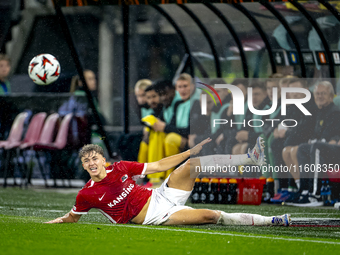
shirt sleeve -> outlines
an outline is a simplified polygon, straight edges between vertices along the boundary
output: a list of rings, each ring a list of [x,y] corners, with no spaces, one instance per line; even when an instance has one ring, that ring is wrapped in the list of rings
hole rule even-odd
[[[143,178],[145,177],[144,173],[145,173],[147,167],[147,163],[142,163],[126,161],[120,161],[120,164],[122,164],[127,174],[135,180],[139,178]]]
[[[73,207],[71,211],[72,213],[81,215],[83,214],[87,214],[90,209],[91,209],[90,205],[83,197],[80,193],[77,194],[75,205]]]

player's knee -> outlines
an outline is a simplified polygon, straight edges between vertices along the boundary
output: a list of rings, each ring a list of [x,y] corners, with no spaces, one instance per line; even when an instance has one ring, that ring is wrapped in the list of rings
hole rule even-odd
[[[202,215],[202,221],[207,224],[213,224],[217,223],[218,220],[220,216],[220,212],[216,211],[209,210],[205,211]]]
[[[290,154],[290,150],[289,150],[285,147],[282,151],[282,156],[284,160],[288,160],[286,159],[288,158]]]
[[[175,133],[171,132],[172,133],[167,134],[164,141],[166,143],[164,144],[173,145],[178,145],[179,142],[180,144],[180,138],[178,137],[179,135]]]

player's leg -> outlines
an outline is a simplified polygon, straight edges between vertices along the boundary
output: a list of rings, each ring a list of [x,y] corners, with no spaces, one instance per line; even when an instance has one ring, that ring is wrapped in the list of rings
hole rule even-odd
[[[293,148],[292,146],[291,153],[291,158],[294,166],[298,166],[299,162],[298,164],[297,154],[299,146],[294,146]]]
[[[198,209],[183,209],[171,215],[167,221],[162,224],[163,225],[188,225],[207,224],[216,224],[220,218],[221,212],[217,211],[218,210]]]
[[[264,149],[264,145],[260,136],[256,142],[256,144],[253,149],[246,154],[236,155],[215,155],[205,156],[197,158],[193,158],[188,160],[174,171],[171,175],[167,183],[168,187],[187,191],[191,191],[193,188],[195,182],[195,178],[199,175],[200,169],[209,167],[214,166],[216,167],[245,165],[261,165],[265,162]]]
[[[241,145],[240,154],[243,154],[247,152],[248,147],[248,143],[242,143]]]
[[[222,211],[203,209],[183,209],[171,215],[168,220],[161,225],[185,225],[208,224],[236,225],[248,225],[265,226],[278,225],[289,226],[290,222],[290,216],[286,214],[281,216],[273,216],[267,217],[256,214],[238,213],[227,213]]]
[[[241,146],[241,144],[240,143],[236,144],[236,145],[232,147],[232,155],[236,155],[240,154]]]
[[[297,154],[298,148],[300,146],[292,146],[291,148],[290,146],[290,151],[289,155],[290,159],[290,165],[286,165],[289,167],[289,171],[294,179],[296,184],[297,188],[300,189],[300,172],[298,166],[297,158]]]

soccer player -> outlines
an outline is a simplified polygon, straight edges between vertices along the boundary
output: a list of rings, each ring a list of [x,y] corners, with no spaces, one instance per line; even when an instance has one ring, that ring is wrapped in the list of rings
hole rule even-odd
[[[211,141],[210,137],[189,150],[179,154],[151,163],[142,163],[123,161],[117,162],[105,169],[105,161],[102,148],[96,145],[85,145],[79,153],[84,169],[90,174],[91,179],[78,193],[75,204],[71,211],[64,216],[46,223],[72,223],[77,221],[92,208],[96,208],[113,223],[131,223],[149,225],[181,225],[204,224],[243,225],[275,225],[290,226],[290,216],[286,214],[281,216],[267,217],[255,214],[237,213],[226,213],[222,211],[202,209],[194,209],[184,205],[189,197],[195,183],[195,177],[199,175],[194,170],[196,166],[206,167],[213,164],[224,165],[261,165],[265,162],[263,141],[259,137],[254,148],[246,154],[240,155],[216,155],[193,158],[189,159],[175,170],[164,182],[161,187],[153,190],[145,188],[136,184],[135,179],[147,174],[165,171],[179,164],[191,156],[197,155],[205,144]]]

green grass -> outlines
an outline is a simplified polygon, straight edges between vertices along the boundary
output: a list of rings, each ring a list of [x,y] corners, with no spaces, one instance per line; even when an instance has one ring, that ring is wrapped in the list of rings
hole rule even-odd
[[[76,224],[44,224],[42,223],[63,215],[71,209],[75,200],[76,192],[65,194],[57,191],[10,188],[4,189],[0,188],[0,254],[92,254],[233,254],[339,254],[340,246],[340,228],[335,228],[261,227],[220,226],[214,225],[175,227],[127,225],[118,225],[110,224],[108,220],[98,212],[93,209]],[[191,205],[192,207],[223,210],[227,212],[246,212],[267,215],[290,213],[293,219],[299,217],[322,218],[340,218],[340,212],[332,208],[298,208],[269,205],[253,206],[231,205]]]

